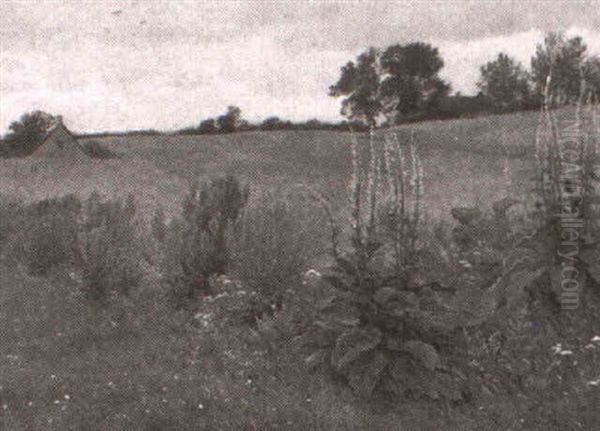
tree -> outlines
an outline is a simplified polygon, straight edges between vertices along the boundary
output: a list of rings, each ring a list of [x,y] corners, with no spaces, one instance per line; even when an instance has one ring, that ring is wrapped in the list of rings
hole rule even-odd
[[[392,45],[382,52],[372,47],[357,57],[356,63],[351,61],[341,68],[341,75],[337,83],[330,87],[329,94],[334,97],[347,96],[342,102],[342,114],[351,120],[360,120],[373,127],[382,115],[386,116],[390,122],[396,122],[402,115],[428,112],[437,107],[440,99],[446,96],[450,89],[449,85],[439,78],[438,74],[444,64],[437,49],[427,44],[418,42],[405,45]]]
[[[217,118],[217,123],[219,128],[221,132],[226,133],[230,133],[238,130],[242,123],[241,114],[241,109],[236,106],[229,106],[226,113],[222,115]]]
[[[197,133],[202,134],[213,134],[218,132],[218,127],[215,120],[211,118],[210,118],[201,122],[197,129]]]
[[[528,104],[530,90],[529,92],[528,74],[523,69],[521,65],[504,53],[499,53],[497,58],[493,61],[487,63],[480,68],[480,79],[477,84],[483,95],[489,98],[495,107],[504,110],[511,110],[523,108]]]
[[[381,65],[385,78],[381,84],[381,97],[386,115],[393,122],[403,115],[409,114],[430,112],[438,106],[441,99],[447,96],[451,87],[445,82],[438,75],[444,64],[437,49],[428,44],[417,42],[404,45],[395,45],[388,47],[381,57]]]
[[[594,57],[587,60],[584,65],[583,69],[583,73],[585,78],[587,90],[588,90],[589,94],[593,99],[596,102],[600,101],[600,57]]]
[[[378,50],[372,47],[357,57],[356,64],[351,61],[341,68],[341,75],[337,83],[331,86],[329,90],[329,95],[333,97],[348,96],[342,102],[341,114],[352,120],[358,120],[363,121],[369,125],[374,126],[382,108],[379,93],[381,74],[379,66],[379,60],[380,54]]]
[[[563,34],[550,32],[546,35],[543,44],[538,44],[535,55],[531,58],[532,80],[538,97],[544,96],[548,79],[550,76],[548,91],[550,95],[567,103],[578,100],[583,77],[583,67],[586,61],[586,53],[587,47],[581,37],[565,38]]]
[[[41,144],[44,137],[55,120],[51,115],[41,111],[34,111],[32,112],[23,114],[18,121],[12,122],[9,127],[9,132],[5,138],[4,147],[4,151],[7,155],[20,157],[29,155]]]

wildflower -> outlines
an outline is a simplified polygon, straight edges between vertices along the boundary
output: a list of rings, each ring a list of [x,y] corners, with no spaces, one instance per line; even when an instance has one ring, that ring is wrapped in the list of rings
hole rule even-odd
[[[320,272],[319,272],[314,269],[309,269],[305,274],[306,277],[310,277],[319,278],[322,276]]]
[[[596,380],[595,380],[587,382],[588,385],[598,387],[596,386],[600,386],[600,379]]]
[[[552,347],[552,349],[554,354],[559,354],[562,350],[562,345],[563,344],[559,343]]]
[[[590,340],[593,342],[600,342],[600,336],[597,335],[595,336]]]
[[[65,400],[70,400],[70,396],[67,394],[65,394],[64,397]]]
[[[573,355],[573,352],[570,350],[562,350],[564,351],[560,351],[560,355],[562,356],[566,356]]]
[[[199,403],[198,405],[198,409],[202,410],[204,407],[202,403]]]

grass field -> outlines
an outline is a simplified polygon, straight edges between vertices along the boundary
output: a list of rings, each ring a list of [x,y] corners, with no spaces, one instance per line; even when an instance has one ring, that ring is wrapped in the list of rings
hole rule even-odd
[[[145,274],[138,293],[108,309],[97,309],[82,296],[76,276],[58,272],[41,278],[29,274],[19,265],[8,266],[0,260],[0,430],[64,430],[295,429],[383,429],[414,430],[537,429],[520,421],[508,399],[496,399],[478,410],[458,405],[451,414],[440,405],[418,404],[380,407],[356,403],[348,393],[334,389],[318,378],[301,374],[284,352],[261,351],[260,337],[253,333],[225,333],[203,337],[198,318],[171,311],[161,291],[161,277],[152,271]],[[305,131],[301,132],[258,132],[204,136],[136,136],[95,139],[104,146],[123,155],[119,160],[88,160],[77,165],[68,161],[0,160],[0,195],[31,201],[72,193],[84,198],[94,191],[113,198],[134,194],[140,215],[149,220],[157,207],[163,207],[170,218],[178,215],[190,182],[233,173],[248,183],[255,198],[273,189],[300,190],[299,184],[321,191],[341,210],[345,209],[351,169],[350,143],[353,136],[347,133]],[[426,212],[432,220],[449,219],[451,207],[464,206],[487,208],[496,200],[508,196],[526,196],[531,186],[537,113],[519,113],[510,115],[409,125],[376,134],[379,143],[384,133],[394,133],[405,144],[413,133],[424,163]],[[233,358],[241,350],[247,357]]]
[[[95,139],[110,149],[125,154],[122,159],[101,161],[91,160],[84,164],[66,162],[46,164],[31,160],[0,160],[0,182],[3,194],[26,199],[35,199],[69,193],[85,196],[94,190],[110,196],[134,193],[142,208],[163,206],[168,213],[178,211],[181,199],[190,182],[230,173],[234,173],[247,181],[256,194],[278,187],[289,188],[302,184],[312,187],[341,202],[345,197],[339,191],[348,184],[351,163],[349,147],[351,142],[351,134],[336,132],[303,131],[299,132],[254,132],[225,135],[183,136],[141,136]],[[408,142],[410,134],[414,132],[425,165],[426,211],[437,217],[447,215],[453,206],[487,206],[496,198],[503,198],[508,191],[521,192],[527,185],[538,113],[520,113],[511,115],[410,125],[378,134],[396,133],[402,142]]]

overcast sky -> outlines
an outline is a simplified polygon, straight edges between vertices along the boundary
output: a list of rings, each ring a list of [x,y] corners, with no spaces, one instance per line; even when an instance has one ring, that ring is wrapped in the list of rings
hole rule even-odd
[[[480,65],[496,56],[499,51],[507,52],[528,66],[531,55],[546,30],[562,30],[583,36],[591,51],[600,53],[600,1],[459,1],[288,2],[112,1],[3,1],[0,6],[0,134],[23,112],[39,109],[64,116],[66,124],[74,131],[90,131],[150,128],[168,130],[196,124],[203,118],[220,114],[230,104],[239,105],[247,119],[259,120],[271,115],[298,120],[316,118],[327,120],[339,120],[339,100],[327,97],[327,89],[338,77],[340,67],[368,46],[383,47],[393,43],[426,41],[438,46],[445,63],[442,76],[451,83],[453,90],[467,94],[474,93]]]

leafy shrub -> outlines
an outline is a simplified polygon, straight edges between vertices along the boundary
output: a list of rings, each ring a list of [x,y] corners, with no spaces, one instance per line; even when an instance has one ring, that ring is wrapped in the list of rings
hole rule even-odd
[[[313,326],[305,335],[306,343],[314,349],[306,362],[311,366],[322,365],[345,380],[357,394],[369,398],[377,388],[384,392],[418,398],[425,396],[434,399],[461,399],[458,377],[451,373],[442,359],[440,348],[451,343],[453,331],[468,323],[467,319],[444,304],[443,298],[426,285],[415,285],[412,273],[418,265],[415,259],[421,246],[419,239],[423,171],[414,146],[409,150],[411,163],[407,165],[398,142],[388,142],[384,149],[385,175],[381,174],[380,160],[371,137],[369,169],[365,172],[360,159],[356,141],[353,146],[353,177],[351,191],[352,215],[350,229],[350,251],[333,255],[335,262],[323,279],[333,289],[333,295],[319,305],[319,315]],[[391,205],[387,201],[381,214],[380,200],[386,190],[391,190]]]
[[[229,268],[230,260],[230,237],[232,229],[248,199],[248,191],[233,175],[213,180],[200,186],[193,185],[185,199],[181,217],[171,223],[165,245],[165,259],[163,271],[166,275],[167,282],[171,285],[176,301],[184,303],[196,297],[198,293],[208,293],[210,289],[209,279],[213,275],[225,274]]]
[[[82,270],[83,288],[90,297],[96,300],[105,300],[115,293],[128,294],[131,289],[137,287],[143,275],[143,258],[140,253],[138,228],[136,220],[136,208],[132,195],[124,203],[120,200],[108,201],[102,201],[98,194],[93,194],[86,203],[85,216],[82,225],[82,236],[81,241],[82,255]]]
[[[236,227],[234,236],[232,272],[239,279],[243,281],[244,288],[256,294],[254,316],[258,317],[264,313],[272,314],[274,310],[281,309],[285,297],[295,295],[294,287],[300,286],[303,273],[312,259],[323,254],[324,250],[323,233],[316,227],[324,225],[324,220],[315,209],[310,197],[299,194],[272,193],[258,199],[254,206],[246,211]]]
[[[79,259],[78,242],[78,225],[81,208],[81,204],[78,198],[72,195],[60,198],[46,199],[23,207],[19,213],[14,228],[15,229],[13,242],[17,259],[24,263],[29,272],[36,275],[45,275],[55,268],[62,265],[76,265]]]
[[[0,195],[0,255],[4,250],[4,248],[13,233],[23,206],[22,202],[9,198]]]

